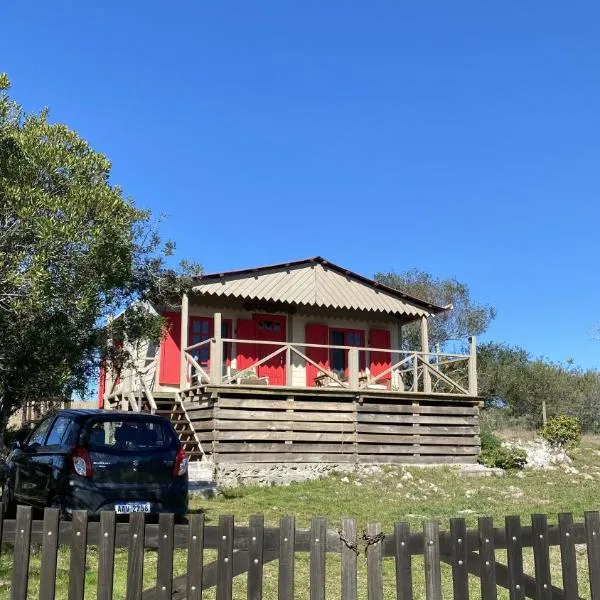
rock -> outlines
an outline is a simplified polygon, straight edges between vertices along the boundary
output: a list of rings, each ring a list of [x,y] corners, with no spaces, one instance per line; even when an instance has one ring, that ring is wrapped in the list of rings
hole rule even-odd
[[[413,477],[411,473],[409,472],[404,472],[400,478],[403,481],[408,481],[413,479]]]
[[[566,466],[565,469],[564,469],[567,474],[578,475],[579,473],[579,471],[574,467],[570,466]]]
[[[501,447],[510,448],[517,448],[525,451],[527,456],[526,469],[540,470],[545,469],[549,469],[555,466],[571,465],[572,461],[568,455],[561,449],[554,448],[543,439],[539,438],[538,439],[526,441],[520,439],[516,440],[503,442]]]
[[[525,473],[524,475],[523,471],[519,471],[516,473],[516,477],[519,478],[523,478],[525,477]]]
[[[359,481],[355,481],[355,485],[358,487],[361,487],[362,485],[363,484]]]
[[[472,514],[476,511],[469,509],[464,509],[457,512],[460,514]]]
[[[504,470],[497,468],[491,468],[481,464],[476,463],[474,464],[466,464],[461,466],[459,471],[459,475],[464,476],[470,477],[477,476],[486,476],[490,477],[493,476],[502,477],[504,474]]]
[[[594,480],[594,477],[590,474],[586,473],[582,475],[583,478],[587,480]]]
[[[400,482],[399,481],[396,485],[396,489],[400,489],[403,488],[403,484]]]
[[[339,480],[344,483],[348,483],[349,482],[349,478],[346,476],[343,477]]]

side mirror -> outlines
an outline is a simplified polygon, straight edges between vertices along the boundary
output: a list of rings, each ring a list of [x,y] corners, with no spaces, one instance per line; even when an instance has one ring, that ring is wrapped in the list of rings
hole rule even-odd
[[[12,450],[21,450],[22,448],[22,442],[20,441],[14,441],[11,446]]]

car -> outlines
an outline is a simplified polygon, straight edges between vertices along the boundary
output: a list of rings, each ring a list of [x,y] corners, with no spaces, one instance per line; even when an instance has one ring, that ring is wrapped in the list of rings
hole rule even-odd
[[[188,510],[188,459],[170,421],[163,417],[146,413],[68,409],[59,411],[43,420],[29,435],[23,443],[15,442],[5,464],[5,475],[2,487],[2,501],[8,512],[18,504],[30,505],[35,508],[57,507],[63,518],[69,518],[73,510],[87,510],[89,515],[98,515],[101,511],[110,510],[120,514],[139,512],[154,514],[169,512],[181,518]]]

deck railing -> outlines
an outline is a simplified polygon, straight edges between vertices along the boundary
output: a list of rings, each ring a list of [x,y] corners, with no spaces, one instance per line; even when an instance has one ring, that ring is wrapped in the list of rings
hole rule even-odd
[[[476,359],[475,337],[469,338],[469,354],[414,351],[375,347],[315,344],[300,342],[257,340],[213,337],[185,348],[183,354],[186,382],[191,387],[199,385],[274,385],[292,387],[328,387],[359,391],[376,389],[417,393],[445,393],[454,395],[477,396]],[[314,350],[325,353],[328,359],[334,351],[343,357],[344,371],[330,369],[310,357],[315,354]],[[230,358],[237,355],[239,347],[244,345],[254,347],[258,356],[252,363],[240,369]],[[285,374],[285,381],[274,382],[272,377],[263,373],[270,367],[280,367]],[[207,346],[210,352],[204,354],[203,365],[199,361],[201,350]],[[312,382],[306,374],[307,369],[313,373]],[[373,362],[377,367],[372,369]]]

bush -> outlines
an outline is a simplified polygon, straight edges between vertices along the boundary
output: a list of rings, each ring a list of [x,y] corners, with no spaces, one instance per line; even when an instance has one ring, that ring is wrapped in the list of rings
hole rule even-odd
[[[581,437],[581,429],[579,421],[576,417],[564,415],[559,415],[550,418],[545,426],[541,429],[541,436],[551,444],[552,446],[567,449],[577,445]]]
[[[490,431],[481,431],[480,437],[481,443],[481,451],[491,451],[501,447],[501,440]]]
[[[490,449],[482,449],[478,459],[478,462],[486,466],[491,467],[500,468],[504,470],[520,470],[525,466],[527,456],[525,451],[517,448],[506,448],[498,446]]]

